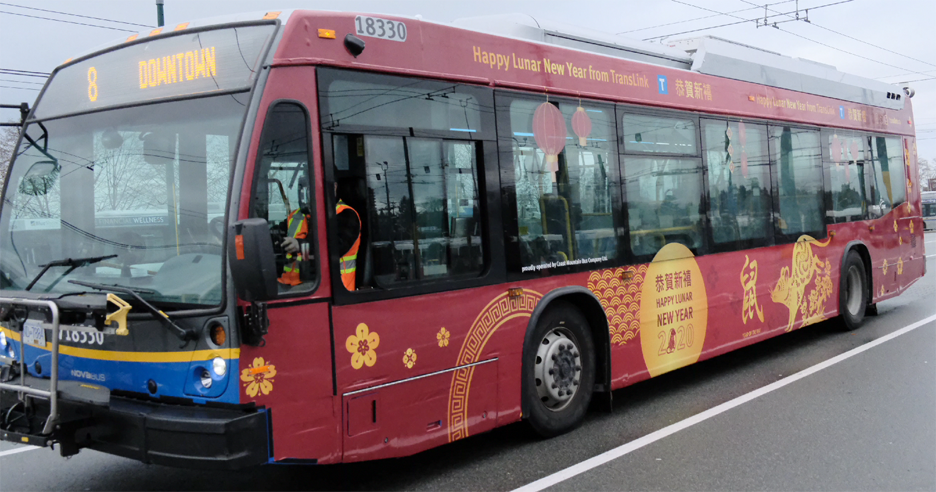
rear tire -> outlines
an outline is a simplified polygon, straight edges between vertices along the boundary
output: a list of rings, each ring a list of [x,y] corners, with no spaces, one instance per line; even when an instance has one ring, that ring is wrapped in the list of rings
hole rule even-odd
[[[840,277],[840,299],[839,304],[840,318],[839,327],[845,331],[855,330],[862,325],[868,308],[868,277],[863,260],[857,252],[852,250],[847,255]]]
[[[555,301],[541,316],[523,352],[523,395],[527,420],[535,432],[544,437],[551,437],[562,434],[578,426],[584,419],[592,397],[595,378],[595,363],[594,346],[589,325],[583,314],[568,302]]]

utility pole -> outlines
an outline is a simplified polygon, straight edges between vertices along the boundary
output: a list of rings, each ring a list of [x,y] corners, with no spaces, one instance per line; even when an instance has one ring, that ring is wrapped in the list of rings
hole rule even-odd
[[[164,0],[155,0],[156,5],[157,9],[157,23],[158,27],[164,27]]]

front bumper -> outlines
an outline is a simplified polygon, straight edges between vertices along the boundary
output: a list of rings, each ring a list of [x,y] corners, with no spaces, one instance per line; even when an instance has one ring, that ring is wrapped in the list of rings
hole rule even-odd
[[[4,423],[0,421],[0,440],[41,445],[56,443],[60,445],[62,454],[66,456],[87,448],[148,463],[177,467],[205,469],[236,469],[266,463],[270,455],[268,411],[262,409],[233,406],[218,407],[140,399],[124,396],[109,395],[105,402],[74,399],[62,392],[58,401],[61,414],[51,435],[41,435],[29,422],[42,421],[49,411],[49,402],[33,398],[31,410],[25,413],[16,392],[4,390],[0,394],[0,410],[14,417]]]

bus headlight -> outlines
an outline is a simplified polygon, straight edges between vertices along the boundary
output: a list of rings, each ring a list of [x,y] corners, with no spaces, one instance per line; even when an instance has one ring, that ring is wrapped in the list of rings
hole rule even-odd
[[[216,375],[220,377],[225,375],[227,367],[226,366],[226,362],[223,358],[219,357],[215,357],[212,361],[212,369]]]
[[[200,380],[202,386],[207,389],[211,387],[212,383],[212,379],[210,374],[207,370],[203,370]]]
[[[7,346],[7,338],[4,332],[0,331],[0,348],[4,348],[4,350]]]

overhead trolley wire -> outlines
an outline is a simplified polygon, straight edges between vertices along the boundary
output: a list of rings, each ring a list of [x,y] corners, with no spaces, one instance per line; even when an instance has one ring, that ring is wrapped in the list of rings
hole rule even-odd
[[[720,16],[730,14],[758,9],[762,6],[748,8],[733,11],[722,14],[721,13],[678,21],[652,26],[615,33],[616,35],[625,34],[646,30],[673,25],[691,22]],[[767,5],[777,5],[792,2],[796,0],[784,0],[784,1],[772,3]]]
[[[47,78],[50,74],[50,73],[30,71],[21,70],[13,69],[0,68],[0,74],[7,75],[21,76],[38,77]]]
[[[826,47],[838,51],[857,57],[883,65],[902,70],[907,71],[910,73],[918,74],[926,76],[927,74],[920,72],[914,71],[898,66],[877,60],[855,53],[824,43],[776,26],[772,26],[781,31],[803,39]]]
[[[647,41],[666,38],[678,35],[685,34],[741,24],[748,22],[756,22],[768,17],[777,17],[783,15],[796,14],[796,10],[790,12],[778,13],[762,18],[745,19],[730,23],[713,26],[668,34],[660,36],[654,36],[649,38],[645,38],[644,41]],[[807,10],[812,10],[851,2],[854,0],[842,0],[840,1],[811,7]],[[704,10],[714,12],[724,15],[730,14],[716,11],[689,3],[681,2],[676,2]],[[731,17],[739,18],[737,15]]]
[[[812,21],[808,21],[808,23],[816,27],[850,39],[899,56],[936,68],[936,64],[935,64],[909,56],[869,42],[834,30],[817,24]],[[739,0],[742,2],[751,5],[758,5],[748,0]],[[770,10],[779,14],[780,13],[773,9],[768,9]],[[909,72],[912,73],[920,74],[920,72]],[[765,4],[764,9],[768,8]]]
[[[94,27],[112,30],[134,33],[138,32],[138,30],[131,30],[107,26],[64,20],[47,17],[24,14],[6,11],[0,11],[0,14],[5,14],[25,17],[46,20],[77,25],[81,25],[90,27]]]
[[[0,81],[5,82],[10,82],[22,84],[40,85],[44,85],[44,83],[40,82],[21,81],[12,79],[0,79]]]
[[[15,7],[19,8],[64,15],[103,21],[143,27],[152,28],[156,26],[153,26],[128,22],[104,18],[83,15],[58,11],[38,8],[15,4],[0,2],[0,5]]]

